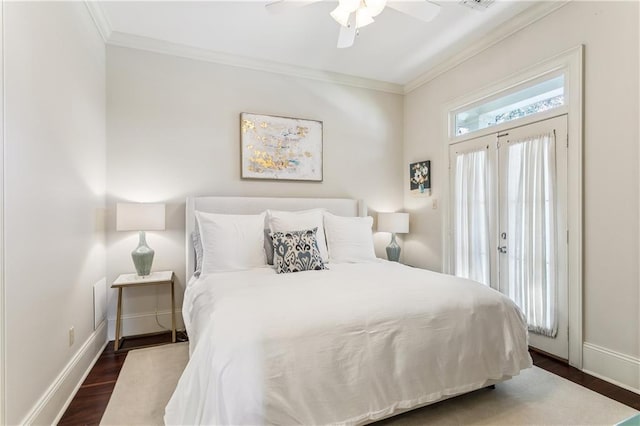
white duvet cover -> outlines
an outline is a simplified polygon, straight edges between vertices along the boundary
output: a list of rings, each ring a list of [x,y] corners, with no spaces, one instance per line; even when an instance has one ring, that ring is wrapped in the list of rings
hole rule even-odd
[[[512,301],[498,292],[476,282],[384,261],[366,264],[329,264],[329,270],[277,275],[271,267],[247,271],[213,274],[192,280],[186,292],[183,311],[190,338],[191,358],[165,411],[165,423],[179,425],[210,424],[253,425],[271,424],[276,425],[360,424],[387,417],[395,412],[470,391],[517,374],[532,364],[527,349],[527,329],[524,316]]]

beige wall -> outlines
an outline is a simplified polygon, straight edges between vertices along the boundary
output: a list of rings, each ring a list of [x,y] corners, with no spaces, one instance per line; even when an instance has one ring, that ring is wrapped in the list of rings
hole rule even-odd
[[[442,260],[442,212],[431,208],[431,200],[440,198],[447,171],[443,161],[446,136],[442,126],[443,108],[447,102],[507,77],[511,74],[580,44],[585,44],[584,85],[585,112],[584,122],[584,341],[636,358],[640,356],[638,247],[639,203],[638,147],[639,87],[639,25],[638,2],[572,2],[552,14],[490,48],[405,96],[405,163],[417,160],[432,159],[433,174],[433,199],[414,199],[405,191],[405,208],[414,213],[412,233],[406,245],[407,261],[440,271]]]
[[[370,209],[392,211],[402,208],[402,180],[403,96],[198,61],[119,47],[107,47],[107,133],[108,249],[107,274],[109,283],[121,273],[133,271],[130,253],[138,241],[135,233],[115,232],[115,203],[122,200],[167,202],[167,231],[148,233],[148,243],[156,252],[154,270],[171,269],[177,273],[181,297],[184,280],[185,237],[184,232],[184,203],[187,196],[198,195],[282,196],[293,197],[345,197],[363,199]],[[240,177],[239,112],[251,112],[316,119],[324,121],[324,183],[241,181]],[[160,324],[169,326],[168,316],[161,313],[169,309],[167,293],[163,289],[142,288],[132,291],[123,308],[128,317],[124,327],[132,331],[153,331],[159,329],[155,321],[156,305],[161,312]],[[378,255],[383,255],[388,236],[378,235]],[[110,318],[114,318],[114,296],[112,292]]]
[[[76,359],[76,369],[65,370],[69,363],[94,333],[93,300],[93,284],[105,276],[104,226],[100,219],[105,203],[105,48],[83,3],[54,3],[4,2],[4,55],[6,116],[4,209],[5,229],[6,383],[6,424],[18,424],[25,420],[51,424],[107,335],[97,340],[98,347],[85,347],[87,356]],[[75,343],[69,346],[68,331],[72,325],[75,329]],[[38,401],[51,387],[48,400]],[[64,370],[66,378],[58,380]]]

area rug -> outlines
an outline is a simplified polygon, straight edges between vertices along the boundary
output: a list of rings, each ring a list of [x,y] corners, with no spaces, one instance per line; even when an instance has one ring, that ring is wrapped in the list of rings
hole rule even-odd
[[[518,376],[508,381],[498,384],[494,390],[484,389],[403,414],[378,422],[376,426],[461,425],[613,425],[634,415],[638,411],[539,368],[534,367],[524,371]],[[164,409],[188,360],[188,343],[180,343],[129,351],[100,425],[162,425]]]

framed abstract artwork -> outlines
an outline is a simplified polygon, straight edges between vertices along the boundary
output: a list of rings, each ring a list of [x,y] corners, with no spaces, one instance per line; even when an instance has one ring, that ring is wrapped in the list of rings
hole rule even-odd
[[[321,121],[248,113],[240,113],[241,155],[241,179],[254,179],[321,182],[323,178],[323,125]]]
[[[410,191],[413,196],[426,196],[430,195],[431,187],[431,181],[430,176],[431,172],[430,161],[422,161],[409,164],[409,171]]]

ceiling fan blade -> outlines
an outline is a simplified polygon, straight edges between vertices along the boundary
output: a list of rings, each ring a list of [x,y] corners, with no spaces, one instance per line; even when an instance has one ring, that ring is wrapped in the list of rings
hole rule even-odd
[[[352,12],[349,16],[347,26],[340,26],[340,31],[337,46],[339,48],[346,48],[350,47],[354,44],[355,38],[357,34],[356,23],[356,12]]]
[[[290,10],[294,10],[320,1],[322,0],[277,0],[272,2],[265,5],[266,10],[271,13],[276,14],[282,13]]]
[[[426,0],[401,0],[397,1],[389,1],[386,6],[425,22],[430,22],[440,13],[441,6]]]

